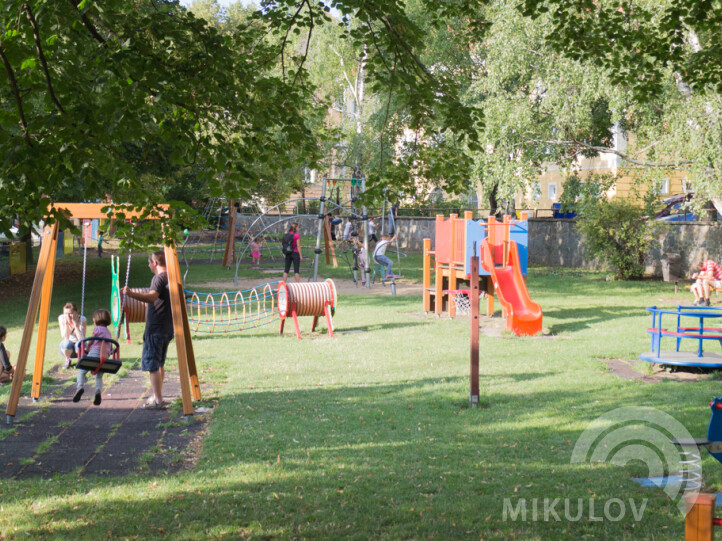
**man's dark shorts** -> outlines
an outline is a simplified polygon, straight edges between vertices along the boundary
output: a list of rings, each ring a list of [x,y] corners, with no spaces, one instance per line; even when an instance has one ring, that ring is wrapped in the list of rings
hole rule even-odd
[[[142,370],[152,372],[158,371],[165,363],[168,348],[169,344],[173,337],[172,335],[158,334],[145,334],[143,340],[142,361],[141,366]]]
[[[290,254],[286,254],[285,259],[285,263],[284,272],[288,275],[292,263],[293,265],[295,274],[299,274],[300,266],[300,255],[297,251]]]

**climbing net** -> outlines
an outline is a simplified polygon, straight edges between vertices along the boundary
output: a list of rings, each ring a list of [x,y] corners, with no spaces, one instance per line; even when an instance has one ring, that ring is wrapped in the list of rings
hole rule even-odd
[[[251,289],[213,293],[207,293],[185,290],[185,294],[189,325],[195,333],[229,333],[262,326],[280,319],[276,301],[279,281],[259,285]]]

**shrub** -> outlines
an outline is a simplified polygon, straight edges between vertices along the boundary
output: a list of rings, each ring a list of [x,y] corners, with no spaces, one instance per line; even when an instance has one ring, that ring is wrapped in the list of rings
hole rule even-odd
[[[644,272],[644,256],[651,243],[652,238],[644,209],[627,200],[608,200],[603,197],[584,205],[583,213],[578,217],[577,228],[585,237],[585,244],[590,254],[603,260],[615,269],[617,277],[623,279],[640,279]]]

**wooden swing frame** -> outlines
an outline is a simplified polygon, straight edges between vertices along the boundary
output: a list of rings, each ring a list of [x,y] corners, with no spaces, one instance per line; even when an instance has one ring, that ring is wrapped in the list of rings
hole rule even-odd
[[[6,420],[8,425],[12,424],[16,414],[36,320],[40,314],[38,330],[35,362],[31,392],[34,401],[38,400],[41,392],[47,335],[48,322],[52,292],[59,232],[58,222],[44,228],[39,257],[26,317],[14,376],[6,410]],[[168,274],[172,314],[177,351],[180,377],[183,413],[188,419],[194,412],[192,400],[201,400],[200,388],[188,320],[176,247],[165,246],[166,267]],[[57,203],[53,205],[56,209],[65,211],[68,217],[83,220],[108,219],[108,213],[102,211],[108,204]],[[126,213],[126,217],[139,219],[139,215]]]

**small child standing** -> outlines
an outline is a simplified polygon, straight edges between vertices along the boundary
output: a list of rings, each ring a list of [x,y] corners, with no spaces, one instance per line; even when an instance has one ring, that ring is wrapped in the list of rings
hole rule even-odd
[[[7,331],[5,327],[0,325],[0,384],[5,383],[12,380],[14,369],[10,362],[10,353],[5,349],[4,342],[7,336]]]
[[[365,273],[366,265],[366,253],[364,245],[359,238],[355,238],[356,249],[355,250],[357,254],[358,260],[358,265],[360,269],[361,273],[361,282],[362,286],[365,286],[365,282],[366,272]]]
[[[92,332],[92,337],[112,339],[112,336],[108,328],[111,322],[111,315],[109,311],[104,309],[98,309],[93,314],[92,318],[95,326]],[[87,358],[107,359],[110,352],[111,345],[106,341],[88,341],[89,347],[85,354]],[[84,392],[84,386],[85,380],[88,370],[79,369],[77,377],[76,392],[73,398],[73,402],[79,402]],[[95,397],[93,403],[96,406],[101,404],[102,379],[103,375],[100,371],[95,376]]]
[[[250,244],[252,263],[252,268],[260,268],[260,260],[261,254],[260,252],[263,246],[263,237],[256,237]]]
[[[97,245],[97,249],[98,257],[100,258],[102,257],[103,249],[102,244],[103,246],[103,233],[102,231],[98,231]]]

